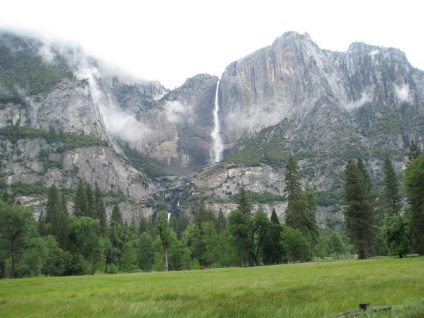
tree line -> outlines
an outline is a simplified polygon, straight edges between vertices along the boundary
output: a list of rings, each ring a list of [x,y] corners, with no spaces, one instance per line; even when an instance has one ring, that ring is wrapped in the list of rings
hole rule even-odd
[[[316,218],[316,192],[309,184],[302,185],[297,160],[292,156],[288,158],[285,167],[285,193],[287,201],[284,223],[280,221],[274,209],[269,217],[263,210],[254,211],[246,188],[242,184],[236,197],[237,209],[226,215],[221,211],[216,214],[207,208],[203,201],[198,204],[190,217],[186,215],[169,215],[162,206],[152,218],[143,218],[137,223],[124,221],[118,202],[113,203],[111,215],[107,216],[104,197],[97,184],[93,188],[88,184],[80,181],[72,197],[72,204],[68,204],[64,190],[57,189],[54,185],[50,188],[45,208],[36,221],[29,209],[15,202],[6,189],[0,202],[0,277],[26,277],[42,275],[55,276],[144,271],[180,270],[234,266],[254,266],[309,261],[315,258],[351,256],[355,253],[360,260],[375,255],[395,255],[402,257],[411,252],[424,254],[424,155],[420,154],[416,144],[412,143],[403,180],[407,204],[402,203],[401,186],[390,159],[386,157],[384,164],[384,194],[376,195],[366,167],[361,159],[348,161],[344,174],[343,199],[344,229],[339,232],[319,227]]]

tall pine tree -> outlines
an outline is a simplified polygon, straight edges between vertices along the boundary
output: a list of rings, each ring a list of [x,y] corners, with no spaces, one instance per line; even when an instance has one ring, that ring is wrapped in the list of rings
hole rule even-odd
[[[82,181],[83,180],[79,180],[78,186],[75,194],[74,201],[74,213],[73,215],[77,217],[88,216],[88,204],[84,185]]]
[[[302,197],[302,192],[300,178],[298,171],[298,166],[295,157],[290,156],[286,165],[285,180],[286,185],[284,190],[287,195],[287,199],[288,203],[287,208],[285,214],[285,224],[291,227],[304,230],[303,228],[302,215],[305,214],[306,207],[305,206]]]
[[[96,181],[95,186],[94,196],[95,214],[95,218],[99,219],[100,225],[100,233],[102,236],[106,236],[107,232],[107,220],[106,209],[104,204],[102,195],[97,183]]]
[[[408,198],[408,202],[410,206],[410,219],[413,248],[414,251],[420,254],[424,254],[424,155],[419,155],[408,167],[405,172],[404,184],[405,186]]]
[[[308,188],[306,192],[302,191],[301,183],[298,168],[297,161],[294,156],[290,156],[286,165],[285,180],[286,185],[285,188],[288,203],[285,215],[285,223],[286,225],[299,230],[309,239],[310,243],[316,242],[318,237],[318,228],[315,217],[316,207],[315,192]]]
[[[356,249],[359,259],[364,259],[370,255],[372,248],[374,235],[376,230],[374,225],[375,221],[373,207],[373,199],[371,189],[371,181],[362,160],[358,159],[356,163],[352,160],[349,160],[345,170],[344,181],[344,213],[347,233],[352,243]]]
[[[401,207],[401,200],[399,192],[399,183],[391,161],[386,155],[384,163],[384,184],[385,204],[385,208],[388,214],[392,216],[399,214]]]

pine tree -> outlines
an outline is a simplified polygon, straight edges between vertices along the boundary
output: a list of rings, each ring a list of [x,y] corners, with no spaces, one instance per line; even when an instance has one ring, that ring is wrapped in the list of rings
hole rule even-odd
[[[85,186],[85,193],[87,200],[87,212],[86,216],[94,218],[98,218],[97,217],[95,209],[95,201],[93,191],[90,185],[87,183]]]
[[[302,195],[305,206],[306,211],[305,216],[305,223],[307,230],[307,235],[310,239],[312,244],[314,245],[318,242],[319,234],[319,228],[316,219],[317,204],[316,199],[316,191],[311,188],[309,184],[307,184],[305,190]]]
[[[306,208],[303,201],[302,196],[302,192],[299,174],[298,173],[298,168],[296,159],[292,156],[290,156],[286,165],[285,180],[286,185],[284,190],[287,195],[287,199],[288,203],[287,208],[285,214],[285,225],[302,230],[302,232],[308,232],[304,227],[302,217],[305,213]]]
[[[408,157],[408,164],[412,163],[420,154],[421,153],[420,150],[417,145],[415,141],[413,140],[411,143],[409,150]]]
[[[371,185],[370,179],[362,160],[359,159],[356,163],[350,159],[346,167],[344,179],[344,213],[347,233],[350,239],[357,251],[359,259],[364,259],[370,254],[372,247],[375,230],[374,224],[375,220],[373,212]]]
[[[66,248],[68,243],[68,218],[66,213],[63,209],[64,204],[63,203],[59,192],[55,185],[52,185],[49,190],[45,216],[44,215],[42,220],[40,215],[40,233],[44,233],[53,235],[61,248]]]
[[[170,228],[168,224],[167,214],[166,211],[160,211],[155,221],[155,227],[161,242],[162,249],[163,255],[163,260],[165,264],[165,270],[168,271],[169,269],[169,257],[168,253],[171,241],[171,232]]]
[[[242,184],[239,191],[238,202],[238,210],[243,213],[250,216],[252,208],[251,203],[248,197],[244,184]]]
[[[83,182],[80,180],[75,194],[74,201],[74,216],[79,217],[84,216],[88,216],[88,206],[87,199]]]
[[[107,232],[107,219],[106,210],[101,193],[101,192],[96,181],[95,186],[94,196],[95,214],[95,218],[99,219],[100,225],[100,235],[105,236],[106,236]]]
[[[410,220],[412,239],[413,250],[420,254],[424,254],[424,155],[419,155],[408,167],[405,172],[404,184],[407,192],[408,200],[410,207]]]
[[[386,155],[384,163],[384,182],[385,202],[386,210],[389,215],[395,215],[399,214],[401,207],[401,200],[399,192],[399,183],[391,161]]]
[[[114,222],[118,224],[124,225],[123,220],[118,203],[115,203],[111,214],[111,223]]]
[[[315,216],[316,208],[316,196],[314,191],[308,188],[306,192],[302,191],[297,162],[294,156],[290,156],[286,165],[285,180],[286,185],[285,190],[287,197],[288,203],[285,215],[285,223],[286,225],[299,230],[309,239],[310,243],[316,242],[319,234]]]
[[[270,219],[270,224],[268,232],[263,245],[263,258],[265,264],[279,264],[282,260],[283,254],[283,250],[281,244],[281,233],[283,229],[275,210],[273,208]]]
[[[221,233],[225,231],[227,224],[227,219],[222,210],[223,209],[220,209],[218,214],[215,226],[216,228],[217,233]]]
[[[139,266],[143,271],[148,272],[152,270],[154,259],[154,253],[153,240],[151,236],[147,232],[143,232],[140,237],[139,242],[139,257],[138,262]]]
[[[55,185],[52,185],[49,190],[47,202],[46,206],[45,221],[46,223],[50,223],[52,218],[52,210],[55,208],[59,208],[61,205],[59,192]]]

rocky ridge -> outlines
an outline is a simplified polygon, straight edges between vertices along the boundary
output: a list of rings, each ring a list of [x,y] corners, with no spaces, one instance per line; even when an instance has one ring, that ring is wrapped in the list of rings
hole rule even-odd
[[[292,153],[298,158],[304,180],[317,190],[319,195],[338,195],[346,160],[360,157],[365,159],[372,175],[378,180],[384,155],[389,154],[400,172],[410,140],[416,140],[423,149],[424,117],[424,72],[413,68],[402,51],[354,42],[346,52],[333,52],[320,49],[307,34],[288,32],[275,40],[273,44],[230,64],[220,78],[217,92],[218,77],[204,74],[188,79],[184,85],[171,91],[156,82],[139,81],[113,74],[78,50],[43,46],[41,42],[3,35],[1,44],[13,52],[27,51],[42,57],[48,71],[55,76],[59,70],[69,75],[60,77],[44,89],[29,93],[28,85],[11,94],[14,89],[0,91],[5,96],[0,104],[0,129],[24,127],[56,134],[93,136],[92,144],[70,148],[56,138],[22,138],[15,140],[5,133],[0,135],[2,146],[2,173],[5,183],[40,183],[46,187],[52,184],[72,188],[80,178],[92,184],[96,182],[105,190],[131,198],[131,204],[126,203],[127,219],[154,214],[159,202],[165,202],[172,211],[189,213],[196,201],[203,199],[216,213],[221,209],[227,213],[235,208],[234,197],[242,183],[254,194],[266,193],[254,202],[255,208],[269,212],[275,207],[282,219],[284,210],[284,161]],[[181,177],[165,177],[154,180],[134,169],[116,142],[117,138],[165,166],[170,173]],[[212,132],[214,128],[213,114],[216,95],[220,106],[219,117],[225,150],[223,163],[214,163]],[[324,205],[320,207],[320,220],[323,225],[330,210],[337,214],[338,206]],[[7,63],[0,65],[0,73],[8,72]]]

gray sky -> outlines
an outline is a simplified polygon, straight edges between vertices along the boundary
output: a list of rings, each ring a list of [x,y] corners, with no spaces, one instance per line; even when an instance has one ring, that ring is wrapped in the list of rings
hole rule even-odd
[[[90,55],[103,59],[115,67],[144,79],[161,81],[166,87],[173,88],[182,85],[186,79],[200,73],[207,73],[220,76],[228,64],[256,50],[269,45],[279,36],[288,31],[307,32],[320,48],[336,51],[346,51],[350,43],[360,41],[370,44],[402,49],[413,66],[424,70],[424,46],[422,35],[424,27],[422,6],[418,0],[393,1],[389,0],[282,0],[278,1],[264,0],[217,0],[213,1],[189,0],[123,0],[115,1],[75,0],[71,1],[51,0],[2,0],[0,14],[0,29],[13,29],[42,35],[49,38],[78,43]]]

